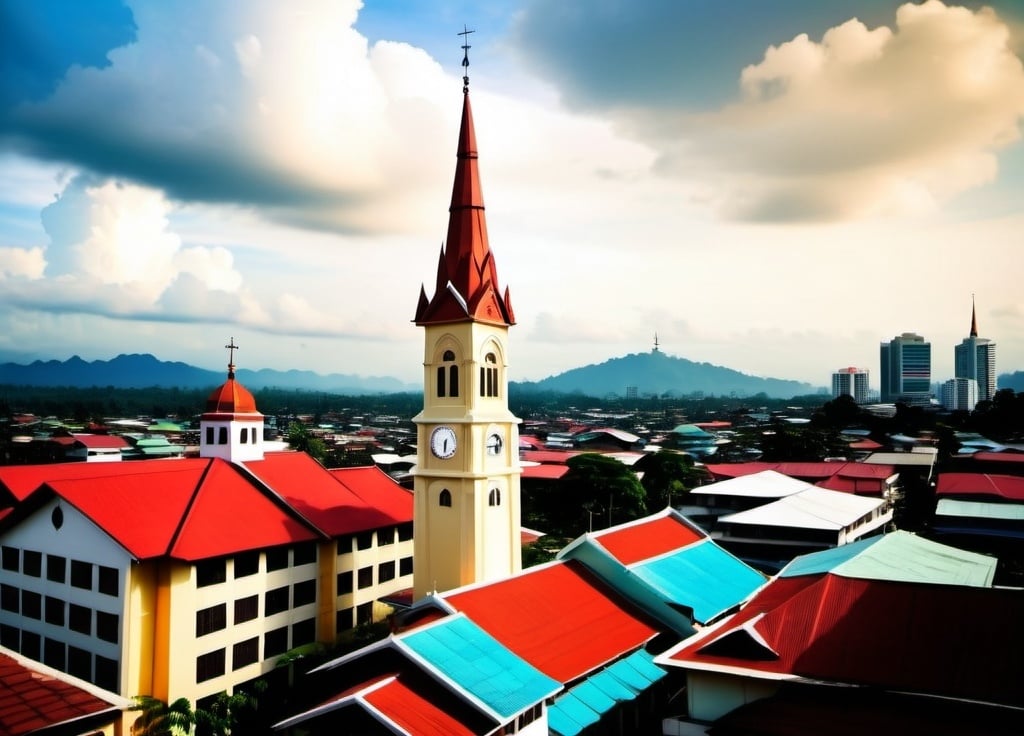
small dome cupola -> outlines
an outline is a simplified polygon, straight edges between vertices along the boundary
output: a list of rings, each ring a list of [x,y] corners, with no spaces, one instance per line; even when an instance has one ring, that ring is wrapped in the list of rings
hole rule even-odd
[[[263,416],[257,409],[254,395],[236,380],[233,353],[240,347],[234,344],[233,336],[226,347],[230,351],[227,380],[220,386],[212,391],[207,400],[204,414],[200,417],[200,456],[205,457],[218,457],[230,461],[258,460],[263,458]]]

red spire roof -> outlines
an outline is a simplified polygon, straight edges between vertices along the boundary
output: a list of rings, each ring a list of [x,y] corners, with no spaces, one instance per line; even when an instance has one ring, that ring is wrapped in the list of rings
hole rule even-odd
[[[971,324],[970,337],[977,337],[978,333],[975,304],[972,295],[972,315]]]
[[[469,96],[466,90],[464,101],[446,245],[441,252],[434,295],[429,301],[422,289],[414,321],[419,325],[472,321],[501,325],[511,325],[515,323],[508,290],[500,294],[496,269],[489,246],[478,165],[477,149]]]
[[[228,414],[233,413],[242,413],[253,414],[258,413],[254,397],[246,388],[236,381],[232,372],[226,382],[212,392],[209,396],[206,403],[206,413]]]

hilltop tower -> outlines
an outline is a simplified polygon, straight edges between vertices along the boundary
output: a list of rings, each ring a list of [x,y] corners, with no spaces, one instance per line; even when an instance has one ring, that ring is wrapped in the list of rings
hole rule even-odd
[[[253,395],[236,380],[233,353],[239,347],[232,340],[225,346],[230,352],[227,380],[209,395],[204,413],[200,416],[200,457],[217,457],[231,462],[261,460],[264,456],[263,433],[264,416],[258,412]]]
[[[447,238],[439,257],[434,294],[429,300],[422,286],[414,322],[424,328],[424,408],[417,416],[418,457],[415,478],[414,594],[417,599],[429,593],[513,575],[521,570],[521,524],[517,418],[509,411],[507,393],[508,329],[515,321],[507,289],[501,294],[494,259],[489,246],[467,77],[464,77],[463,104]]]

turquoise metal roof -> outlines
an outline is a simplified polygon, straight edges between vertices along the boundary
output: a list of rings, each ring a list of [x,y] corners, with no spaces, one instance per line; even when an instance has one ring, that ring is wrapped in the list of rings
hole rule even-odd
[[[399,641],[431,667],[488,708],[503,722],[561,690],[561,684],[541,672],[506,648],[462,614],[445,618],[436,624],[402,636]]]
[[[704,540],[652,561],[633,566],[629,569],[646,583],[654,588],[670,602],[692,608],[696,622],[705,622],[741,602],[766,582],[765,577],[711,541]]]
[[[575,736],[588,726],[598,723],[601,716],[590,708],[573,694],[567,693],[559,698],[547,709],[549,729],[562,736]]]
[[[997,563],[995,558],[959,549],[925,539],[904,531],[897,531],[796,558],[779,573],[780,577],[791,577],[829,573],[851,578],[988,587],[992,584]]]

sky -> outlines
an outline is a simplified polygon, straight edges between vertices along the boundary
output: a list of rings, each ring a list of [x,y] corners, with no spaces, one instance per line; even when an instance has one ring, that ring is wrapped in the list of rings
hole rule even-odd
[[[1024,370],[1024,142],[1024,3],[763,0],[490,0],[365,0],[195,0],[0,0],[0,361],[110,357],[142,352],[207,368],[224,368],[233,336],[238,367],[310,370],[422,381],[423,334],[412,321],[422,283],[431,294],[450,201],[462,92],[463,29],[468,29],[470,85],[491,248],[518,318],[510,333],[509,378],[534,381],[583,365],[652,349],[656,333],[662,352],[755,375],[829,385],[832,371],[849,366],[866,367],[877,390],[879,343],[912,331],[932,342],[934,382],[952,377],[954,346],[968,335],[974,298],[980,335],[997,342],[997,373]]]

